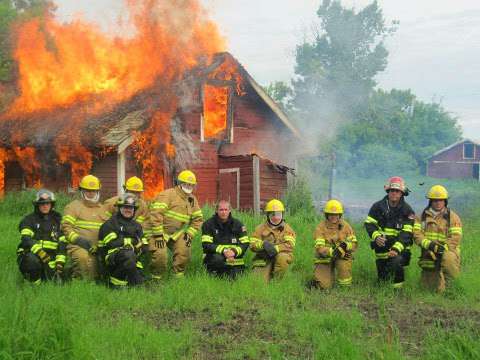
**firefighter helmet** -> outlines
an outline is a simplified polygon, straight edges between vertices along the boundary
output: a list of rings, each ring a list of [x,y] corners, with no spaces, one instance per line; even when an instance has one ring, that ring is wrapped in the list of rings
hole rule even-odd
[[[130,193],[125,193],[120,196],[115,204],[115,206],[119,207],[133,207],[131,208],[137,209],[138,207],[137,203],[137,199],[135,195]]]
[[[87,175],[82,178],[79,185],[80,189],[96,191],[99,191],[101,187],[101,183],[99,179],[95,176],[91,175]]]
[[[268,202],[267,203],[265,207],[265,212],[275,212],[279,211],[280,212],[284,212],[285,210],[284,204],[279,200],[275,199],[273,199]]]
[[[340,201],[332,199],[333,200],[330,200],[325,204],[324,211],[325,214],[335,214],[342,215],[344,211],[342,203]]]
[[[36,194],[34,202],[34,205],[38,205],[43,204],[50,203],[54,205],[56,201],[54,193],[46,189],[40,189]]]
[[[191,184],[192,185],[196,185],[197,183],[196,177],[194,173],[192,171],[188,170],[184,170],[179,173],[177,178],[178,182],[183,183]]]
[[[403,178],[398,176],[392,176],[394,177],[390,177],[384,187],[385,191],[388,192],[393,189],[398,190],[405,194],[407,194],[407,188],[405,182]]]
[[[126,191],[144,192],[144,188],[143,183],[141,179],[135,176],[134,177],[130,177],[125,183],[124,187]]]
[[[448,192],[446,188],[444,186],[440,185],[435,185],[430,188],[430,189],[427,194],[427,199],[434,200],[447,200],[449,196],[448,197]]]

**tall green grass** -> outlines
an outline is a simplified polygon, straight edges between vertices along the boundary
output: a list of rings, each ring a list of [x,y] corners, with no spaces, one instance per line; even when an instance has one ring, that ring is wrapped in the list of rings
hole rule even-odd
[[[390,287],[377,286],[374,261],[362,223],[354,223],[360,245],[354,264],[354,285],[349,289],[335,288],[327,292],[307,290],[304,285],[313,275],[313,231],[317,221],[294,215],[287,219],[297,233],[295,260],[286,278],[266,285],[250,273],[234,282],[209,277],[202,269],[200,239],[194,241],[192,262],[183,281],[169,278],[159,284],[123,291],[112,291],[102,286],[76,281],[60,286],[47,284],[38,287],[22,282],[16,266],[15,250],[19,237],[17,227],[21,215],[31,210],[31,197],[27,193],[6,198],[0,205],[2,219],[0,223],[0,260],[3,264],[0,276],[0,359],[267,359],[396,359],[413,358],[442,359],[478,359],[480,351],[479,333],[480,323],[480,274],[478,246],[480,227],[476,218],[464,218],[464,240],[462,248],[462,276],[444,296],[425,291],[418,286],[420,272],[415,259],[407,270],[407,282],[402,292],[396,294]],[[264,218],[246,213],[236,213],[251,231]],[[210,208],[205,208],[206,216],[214,211]],[[59,201],[58,209],[62,210],[63,202]],[[419,255],[416,248],[413,259]]]

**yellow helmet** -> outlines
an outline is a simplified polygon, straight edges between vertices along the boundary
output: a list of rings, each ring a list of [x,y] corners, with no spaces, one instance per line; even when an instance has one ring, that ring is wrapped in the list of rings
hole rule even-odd
[[[135,176],[134,177],[130,177],[126,182],[124,186],[126,191],[142,192],[144,189],[143,183],[141,179]]]
[[[279,200],[275,199],[273,199],[268,202],[267,203],[264,210],[266,212],[274,212],[279,211],[284,212],[285,210],[284,204]]]
[[[325,203],[324,212],[326,214],[335,214],[342,215],[344,211],[342,203],[340,201],[332,199],[332,200],[327,201],[326,205]]]
[[[427,199],[436,200],[447,200],[448,198],[448,192],[446,188],[441,185],[435,185],[430,188],[430,189],[427,194]]]
[[[178,175],[177,179],[179,182],[186,183],[193,185],[196,185],[197,183],[196,177],[194,173],[192,171],[188,170],[182,170]]]
[[[101,186],[101,183],[99,179],[95,176],[91,175],[87,175],[82,178],[80,182],[79,186],[81,189],[90,190],[100,190]]]

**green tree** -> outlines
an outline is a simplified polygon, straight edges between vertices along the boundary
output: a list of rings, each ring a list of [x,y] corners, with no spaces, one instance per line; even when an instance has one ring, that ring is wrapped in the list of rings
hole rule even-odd
[[[357,114],[361,111],[376,83],[374,77],[386,68],[388,52],[384,44],[385,38],[394,32],[396,23],[387,26],[381,10],[375,1],[358,12],[354,9],[344,8],[339,1],[324,0],[317,12],[320,21],[318,30],[314,36],[313,42],[306,42],[298,46],[296,50],[296,64],[295,71],[296,77],[293,81],[294,94],[292,105],[296,112],[297,119],[303,127],[315,130],[321,121],[324,129],[335,129],[331,125],[339,121],[355,119]]]
[[[278,104],[282,107],[284,111],[289,112],[291,109],[291,101],[293,94],[293,89],[286,83],[282,81],[276,81],[269,84],[265,89],[268,95]]]
[[[0,81],[4,81],[3,82],[11,80],[12,74],[13,64],[13,60],[11,54],[11,38],[10,27],[15,18],[17,13],[15,8],[10,0],[0,0]]]
[[[398,172],[414,170],[424,170],[427,158],[436,151],[460,139],[462,132],[456,118],[452,117],[439,103],[425,103],[419,100],[408,90],[400,90],[394,89],[389,92],[382,90],[374,91],[369,99],[367,109],[360,114],[357,121],[348,123],[339,127],[334,142],[339,161],[340,167],[354,172],[359,175],[368,176],[373,172],[391,173],[396,168]]]

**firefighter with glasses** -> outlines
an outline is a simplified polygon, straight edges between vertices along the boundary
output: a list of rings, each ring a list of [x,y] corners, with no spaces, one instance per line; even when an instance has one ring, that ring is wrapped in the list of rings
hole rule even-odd
[[[98,241],[98,231],[107,218],[105,209],[100,202],[100,194],[101,184],[99,179],[92,175],[87,175],[80,180],[79,187],[81,198],[80,200],[75,200],[66,206],[62,220],[62,230],[68,240],[67,253],[72,261],[72,274],[73,278],[91,280],[98,279],[99,275],[97,260],[95,255]]]
[[[420,216],[416,219],[414,227],[414,238],[415,242],[421,249],[421,255],[419,261],[419,265],[422,269],[421,278],[422,285],[430,289],[434,289],[439,292],[443,292],[450,281],[458,277],[460,273],[460,245],[463,233],[460,217],[452,210],[448,206],[448,201],[449,197],[447,189],[440,185],[435,185],[427,193],[428,204]]]
[[[270,281],[273,278],[281,278],[287,271],[294,258],[293,253],[296,242],[296,236],[294,231],[285,221],[284,212],[285,214],[285,208],[282,202],[276,199],[272,199],[266,205],[264,210],[267,218],[265,222],[257,227],[250,239],[250,248],[255,254],[253,261],[253,271],[263,277],[266,282]]]
[[[108,283],[111,287],[118,288],[129,286],[141,285],[144,281],[142,255],[148,254],[148,241],[144,236],[141,224],[135,220],[135,214],[138,208],[137,201],[137,196],[134,194],[126,193],[119,197],[115,205],[117,209],[113,216],[102,225],[99,232],[99,243],[98,247],[99,261],[103,261],[106,269],[107,269]]]
[[[168,248],[173,254],[173,272],[177,278],[183,277],[187,266],[191,257],[191,246],[193,238],[197,235],[203,222],[203,216],[197,198],[192,194],[197,184],[196,176],[191,170],[183,170],[178,174],[177,181],[177,185],[158,194],[150,205],[150,217],[151,236],[149,242],[151,254],[151,271],[153,279],[160,279],[167,269],[168,253]]]
[[[405,199],[409,192],[402,177],[395,176],[388,179],[384,188],[387,194],[383,199],[377,202],[371,207],[364,225],[367,232],[371,240],[370,244],[375,253],[378,278],[381,281],[393,281],[393,288],[402,288],[405,278],[404,267],[409,265],[411,255],[410,248],[413,243],[413,228],[415,217],[414,212]]]
[[[49,190],[42,189],[38,191],[33,202],[34,212],[23,218],[19,225],[21,240],[17,250],[17,260],[20,271],[25,279],[36,284],[40,284],[43,281],[54,278],[63,279],[63,272],[66,259],[66,241],[60,230],[61,215],[54,210],[55,202],[55,195]]]
[[[332,199],[325,204],[324,211],[325,219],[317,227],[314,234],[315,246],[315,266],[314,279],[311,285],[322,289],[330,289],[333,285],[336,277],[338,285],[345,287],[352,285],[352,273],[353,253],[357,248],[357,240],[353,230],[349,223],[342,218],[344,211],[342,203],[340,201]]]

